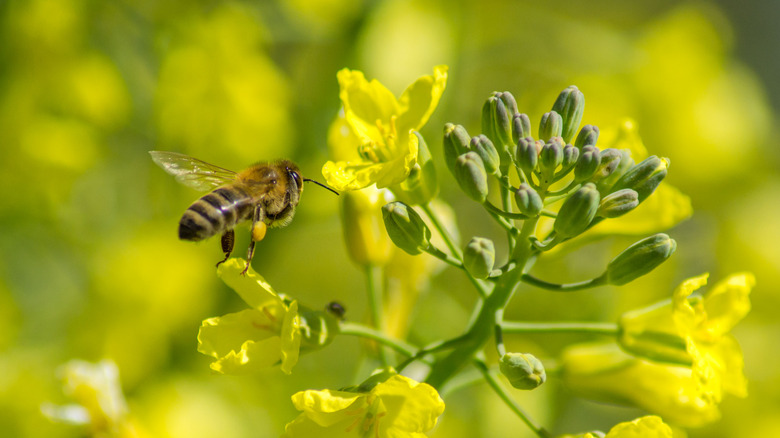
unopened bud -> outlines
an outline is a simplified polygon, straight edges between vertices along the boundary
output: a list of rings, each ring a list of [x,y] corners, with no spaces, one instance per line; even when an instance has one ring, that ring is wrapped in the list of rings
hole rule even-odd
[[[559,211],[556,219],[554,223],[554,229],[559,236],[563,238],[568,238],[576,236],[586,230],[595,216],[599,206],[600,196],[598,191],[593,183],[587,183],[568,198],[564,202]]]
[[[517,165],[524,173],[529,180],[537,164],[538,160],[538,153],[535,140],[530,137],[524,137],[519,140],[516,148],[515,161]]]
[[[582,148],[586,146],[595,146],[597,142],[599,135],[599,129],[597,126],[588,124],[583,127],[580,131],[574,143],[575,147]]]
[[[563,170],[570,170],[577,162],[579,157],[580,151],[579,149],[568,143],[563,149],[563,156],[561,164]]]
[[[493,242],[489,239],[478,237],[474,237],[467,245],[463,254],[463,263],[465,268],[474,278],[481,279],[487,278],[493,268],[495,261],[495,250]]]
[[[417,212],[411,207],[399,201],[395,201],[387,204],[382,207],[382,213],[385,226],[387,232],[394,244],[406,252],[412,255],[417,255],[430,246],[431,232]]]
[[[510,146],[513,145],[512,120],[517,111],[517,104],[512,94],[508,92],[495,92],[488,99],[483,107],[482,120],[482,131],[493,143],[498,151],[502,167],[508,167],[511,162],[511,153]]]
[[[639,205],[638,196],[636,191],[629,189],[623,189],[612,193],[603,198],[600,203],[599,208],[597,212],[597,216],[607,218],[616,218],[625,214],[631,211]]]
[[[512,126],[513,144],[517,144],[520,139],[526,137],[531,137],[531,123],[529,118],[526,114],[522,113],[523,114],[514,114],[512,121]]]
[[[617,165],[613,171],[608,175],[596,182],[598,190],[603,193],[610,193],[616,189],[613,188],[616,182],[627,172],[633,167],[635,163],[632,157],[631,151],[627,149],[618,149],[620,157]]]
[[[562,119],[562,131],[561,135],[565,142],[570,142],[574,136],[578,129],[582,119],[585,105],[585,100],[584,95],[577,87],[572,85],[561,92],[551,109],[561,115]]]
[[[560,137],[554,137],[549,140],[542,148],[539,155],[539,166],[541,170],[549,175],[552,175],[557,167],[562,163],[563,157],[563,147],[564,145]]]
[[[621,153],[619,150],[612,148],[601,150],[600,155],[600,164],[596,171],[590,180],[596,182],[607,177],[613,173],[620,163],[621,157]]]
[[[487,174],[482,160],[476,152],[468,152],[458,157],[455,163],[454,175],[462,190],[472,199],[482,204],[487,199],[488,191]]]
[[[546,141],[552,138],[561,136],[563,125],[563,118],[555,111],[550,111],[543,115],[540,123],[539,134],[539,138],[544,141]]]
[[[630,246],[613,259],[609,264],[605,273],[607,283],[614,285],[624,285],[650,272],[670,257],[676,249],[676,241],[665,234],[659,233],[639,241]]]
[[[450,171],[454,171],[454,165],[458,156],[468,151],[470,137],[464,126],[447,123],[444,128],[443,145],[443,149],[446,163]]]
[[[298,311],[301,337],[300,351],[308,351],[320,349],[331,343],[339,333],[339,320],[342,318],[326,310],[313,310],[300,307],[302,308]]]
[[[654,192],[654,191],[666,176],[669,163],[668,159],[655,156],[651,156],[631,168],[625,173],[615,183],[611,190],[618,190],[628,188],[635,190],[638,194],[638,198],[640,203]]]
[[[543,384],[546,380],[546,373],[543,364],[533,355],[526,353],[505,353],[501,358],[499,362],[499,370],[509,381],[512,386],[517,389],[528,390],[534,389]]]
[[[482,160],[486,171],[490,174],[494,174],[498,173],[499,169],[500,160],[498,152],[495,146],[487,136],[482,135],[471,138],[470,146],[470,150],[477,153]]]
[[[581,182],[590,179],[596,172],[599,168],[601,163],[601,157],[599,149],[594,146],[584,146],[581,150],[580,156],[574,169],[575,182]]]
[[[515,192],[515,199],[519,212],[530,217],[534,217],[540,214],[544,206],[544,204],[539,194],[526,183],[522,183]]]

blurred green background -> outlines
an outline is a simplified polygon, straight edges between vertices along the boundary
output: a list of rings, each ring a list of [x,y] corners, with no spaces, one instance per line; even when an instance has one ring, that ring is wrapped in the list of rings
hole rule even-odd
[[[40,414],[41,402],[66,403],[55,369],[72,358],[116,361],[132,414],[147,435],[159,437],[276,437],[296,414],[288,396],[301,389],[347,386],[363,380],[359,341],[339,338],[327,349],[301,358],[291,377],[276,369],[243,378],[215,375],[208,370],[209,359],[196,351],[196,334],[202,319],[243,309],[244,304],[215,277],[213,265],[222,256],[216,239],[198,245],[176,240],[179,215],[198,195],[153,165],[147,150],[176,150],[237,171],[258,160],[285,157],[298,161],[304,176],[321,180],[320,169],[328,157],[327,131],[339,108],[336,72],[344,67],[361,70],[397,93],[438,64],[449,64],[449,81],[440,105],[422,132],[439,163],[442,197],[453,205],[464,237],[501,234],[487,223],[487,216],[462,199],[440,156],[442,124],[454,121],[478,133],[481,104],[491,91],[511,91],[535,125],[562,88],[575,83],[588,99],[583,122],[608,127],[627,117],[635,119],[648,151],[671,158],[668,181],[693,198],[694,217],[669,232],[680,244],[674,257],[651,275],[617,290],[607,288],[563,296],[528,288],[507,312],[511,319],[539,320],[556,319],[612,320],[622,312],[668,296],[680,280],[709,270],[712,283],[732,272],[750,270],[757,276],[752,313],[734,331],[744,350],[750,397],[724,399],[722,421],[688,434],[693,437],[780,436],[780,353],[773,347],[780,334],[776,313],[780,308],[780,156],[776,143],[776,108],[780,102],[779,5],[774,1],[737,2],[607,1],[542,3],[507,0],[386,0],[188,1],[0,0],[0,398],[0,435],[12,437],[80,437],[80,429],[52,423]],[[258,247],[253,265],[274,287],[317,309],[335,298],[344,304],[352,321],[365,319],[364,278],[349,260],[342,242],[337,198],[323,190],[309,188],[290,227],[272,231]],[[552,377],[540,390],[516,395],[535,419],[557,433],[608,428],[642,413],[573,399]],[[453,393],[433,437],[530,436],[519,420],[483,385]],[[475,295],[457,271],[444,270],[418,304],[411,339],[426,341],[459,333],[467,320]],[[574,281],[590,277],[634,238],[615,238],[539,265],[539,277]],[[509,345],[551,358],[570,339],[559,336],[508,339]],[[244,228],[237,233],[237,255],[243,255],[249,235]]]

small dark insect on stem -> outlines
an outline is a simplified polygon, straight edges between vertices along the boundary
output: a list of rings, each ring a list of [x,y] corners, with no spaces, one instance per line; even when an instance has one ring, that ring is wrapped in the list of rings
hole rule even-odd
[[[310,179],[304,178],[303,181],[306,182],[312,182],[332,192],[338,196],[339,194],[338,192],[326,185],[317,181]]]

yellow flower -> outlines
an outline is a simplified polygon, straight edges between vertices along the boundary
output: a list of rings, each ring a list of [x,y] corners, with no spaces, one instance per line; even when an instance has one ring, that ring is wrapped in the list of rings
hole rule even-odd
[[[234,289],[251,308],[243,311],[204,320],[198,335],[198,351],[217,359],[209,365],[215,371],[227,374],[236,374],[245,373],[272,366],[280,362],[282,371],[289,375],[293,366],[297,363],[301,341],[301,329],[297,302],[293,301],[288,305],[259,274],[250,268],[246,275],[240,275],[247,263],[243,259],[233,258],[220,265],[217,273],[227,285]]]
[[[304,437],[338,438],[345,437],[378,438],[421,438],[436,425],[437,419],[444,411],[444,403],[432,386],[395,374],[385,381],[376,385],[368,392],[355,392],[324,390],[320,391],[310,390],[299,392],[292,396],[293,405],[302,413],[285,427],[285,438]]]
[[[582,344],[568,347],[562,355],[563,381],[572,391],[581,397],[605,402],[638,407],[660,416],[671,423],[686,427],[697,427],[716,421],[720,416],[717,404],[709,397],[702,393],[694,378],[691,367],[668,365],[637,358],[626,353],[613,343],[600,344]]]
[[[695,292],[707,283],[707,274],[685,280],[676,289],[671,299],[646,308],[626,313],[620,319],[621,334],[619,341],[622,347],[631,353],[653,359],[690,366],[703,398],[711,398],[713,402],[720,402],[723,391],[742,397],[746,396],[746,380],[743,374],[743,364],[742,353],[735,339],[729,332],[750,310],[749,294],[755,282],[753,275],[748,273],[732,274],[705,293]]]
[[[323,174],[328,184],[340,191],[358,190],[376,183],[380,189],[403,181],[417,162],[419,139],[410,132],[418,130],[425,124],[437,105],[446,85],[448,66],[436,66],[433,74],[420,77],[404,91],[399,100],[384,86],[376,80],[367,81],[362,72],[344,69],[337,74],[346,124],[355,137],[344,134],[341,138],[345,143],[331,146],[337,149],[349,148],[356,151],[351,158],[341,161],[329,161],[323,167]],[[336,154],[339,159],[344,154]],[[358,144],[353,143],[356,137]],[[334,123],[344,123],[338,120]]]
[[[341,208],[342,229],[348,253],[352,261],[361,266],[384,266],[390,258],[394,247],[385,229],[381,207],[395,199],[387,189],[377,189],[372,186],[364,189],[343,193],[340,200]]]
[[[110,360],[104,360],[95,364],[79,360],[72,360],[62,366],[59,371],[63,382],[65,394],[77,403],[61,406],[46,403],[41,406],[42,413],[52,420],[75,425],[86,426],[89,430],[88,436],[107,436],[125,438],[137,437],[141,435],[130,417],[119,379],[119,372],[115,363]]]
[[[729,276],[703,294],[696,291],[707,282],[707,274],[686,280],[674,291],[673,298],[623,315],[618,323],[621,333],[618,340],[621,347],[636,357],[620,350],[617,345],[590,345],[569,347],[563,355],[564,377],[571,388],[583,396],[638,406],[684,427],[697,427],[716,420],[719,416],[718,406],[725,392],[741,397],[746,396],[746,380],[743,374],[742,353],[736,341],[729,332],[750,310],[749,293],[755,282],[752,274],[741,273]]]
[[[603,438],[672,438],[673,434],[672,429],[667,425],[663,421],[659,416],[644,416],[629,422],[622,422],[613,427]],[[574,435],[565,435],[558,438],[597,438],[602,436],[601,434],[589,433]]]

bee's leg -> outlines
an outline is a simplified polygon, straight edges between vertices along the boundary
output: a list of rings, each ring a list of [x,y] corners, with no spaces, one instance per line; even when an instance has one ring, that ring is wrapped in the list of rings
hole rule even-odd
[[[255,243],[263,239],[267,228],[266,224],[263,222],[264,216],[264,210],[262,205],[258,205],[255,209],[253,219],[251,230],[250,229],[251,237],[248,249],[246,268],[240,273],[244,276],[250,267],[254,252]]]
[[[218,266],[228,260],[231,254],[234,247],[235,235],[233,228],[225,231],[221,238],[221,244],[222,250],[225,254],[225,258],[215,265]]]

